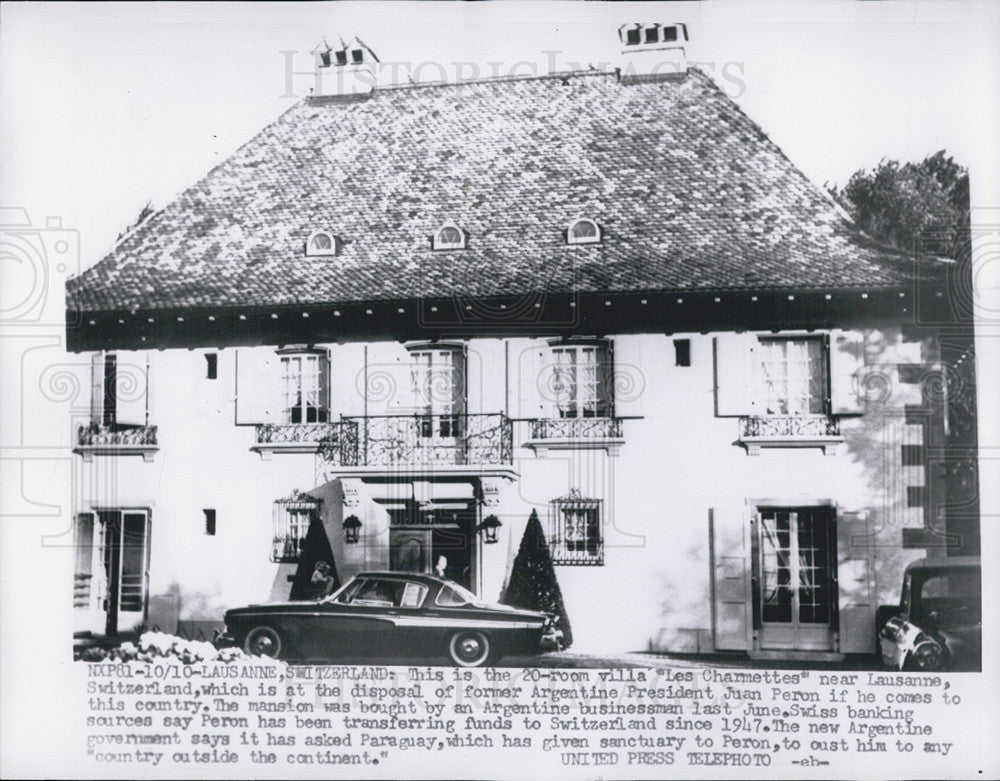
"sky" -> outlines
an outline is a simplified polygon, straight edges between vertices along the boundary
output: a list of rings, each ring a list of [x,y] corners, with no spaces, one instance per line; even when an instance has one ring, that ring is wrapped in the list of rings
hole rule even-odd
[[[538,73],[612,61],[618,51],[617,26],[628,21],[685,22],[690,34],[689,52],[814,182],[843,184],[857,170],[883,159],[918,160],[942,148],[972,168],[996,124],[998,9],[982,3],[722,2],[699,3],[585,3],[575,2],[411,3],[91,4],[4,4],[0,34],[0,205],[26,208],[34,225],[58,215],[64,227],[80,231],[80,268],[96,263],[148,200],[158,209],[218,164],[309,91],[312,47],[320,40],[357,35],[385,61],[402,62],[419,81],[496,72]]]

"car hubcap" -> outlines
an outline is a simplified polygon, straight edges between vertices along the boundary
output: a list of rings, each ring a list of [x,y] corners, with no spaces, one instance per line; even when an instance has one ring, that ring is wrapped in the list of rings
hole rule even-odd
[[[275,637],[269,632],[265,632],[257,635],[252,641],[249,650],[252,655],[274,656],[277,646]]]
[[[480,654],[482,650],[482,646],[476,637],[463,637],[459,644],[459,650],[463,658],[471,660],[477,658]]]

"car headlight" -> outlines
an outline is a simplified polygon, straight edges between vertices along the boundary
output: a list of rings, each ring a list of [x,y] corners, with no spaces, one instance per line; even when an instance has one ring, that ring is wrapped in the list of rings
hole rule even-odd
[[[944,657],[943,649],[933,640],[927,639],[916,647],[913,654],[917,667],[921,670],[938,670],[943,667]]]

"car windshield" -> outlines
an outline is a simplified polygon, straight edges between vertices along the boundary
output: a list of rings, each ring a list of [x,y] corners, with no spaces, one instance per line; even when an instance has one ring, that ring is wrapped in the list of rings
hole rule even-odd
[[[934,613],[939,622],[978,623],[981,619],[981,589],[980,570],[970,568],[936,571],[930,572],[914,582],[913,612],[915,617],[931,617]]]
[[[483,606],[483,604],[474,594],[457,584],[444,584],[435,600],[437,605],[447,607],[458,607],[466,605],[479,606]]]

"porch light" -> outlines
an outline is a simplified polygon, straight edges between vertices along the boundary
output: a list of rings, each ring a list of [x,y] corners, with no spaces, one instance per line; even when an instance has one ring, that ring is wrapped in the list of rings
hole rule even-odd
[[[502,525],[501,521],[494,515],[489,515],[476,527],[476,531],[482,535],[485,544],[494,544],[498,542],[498,530]]]
[[[351,544],[356,544],[359,540],[359,533],[362,523],[357,516],[352,515],[344,520],[343,525],[346,543]]]

